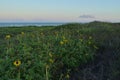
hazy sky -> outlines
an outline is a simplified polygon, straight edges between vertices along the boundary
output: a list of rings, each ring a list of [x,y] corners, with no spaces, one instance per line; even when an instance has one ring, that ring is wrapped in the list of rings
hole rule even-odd
[[[32,22],[30,21],[35,22],[84,22],[96,20],[105,21],[120,22],[120,0],[0,0],[0,22],[27,22],[25,21]]]

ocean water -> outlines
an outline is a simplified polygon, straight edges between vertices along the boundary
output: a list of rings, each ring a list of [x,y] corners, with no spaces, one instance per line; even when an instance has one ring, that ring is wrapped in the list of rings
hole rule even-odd
[[[64,23],[0,23],[0,27],[15,27],[28,26],[56,26],[66,24]]]

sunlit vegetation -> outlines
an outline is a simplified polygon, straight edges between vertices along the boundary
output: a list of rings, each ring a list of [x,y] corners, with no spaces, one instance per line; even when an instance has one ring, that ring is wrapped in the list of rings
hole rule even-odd
[[[80,24],[76,23],[57,26],[51,27],[53,26],[39,27],[15,27],[7,28],[9,27],[0,28],[0,79],[3,80],[13,80],[11,79],[18,80],[118,80],[120,79],[119,74],[120,76],[120,24],[118,23],[113,23],[95,22],[91,22],[93,23]]]

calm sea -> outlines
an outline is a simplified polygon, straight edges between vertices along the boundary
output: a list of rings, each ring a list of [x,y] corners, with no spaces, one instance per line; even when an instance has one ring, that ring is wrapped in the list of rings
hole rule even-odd
[[[15,27],[28,26],[56,26],[61,25],[66,23],[0,23],[0,27]]]

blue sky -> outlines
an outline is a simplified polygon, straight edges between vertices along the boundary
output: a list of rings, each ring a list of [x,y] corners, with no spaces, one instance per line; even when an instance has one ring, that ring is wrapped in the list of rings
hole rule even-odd
[[[120,0],[0,0],[0,22],[87,22],[97,20],[103,21],[120,22]]]

